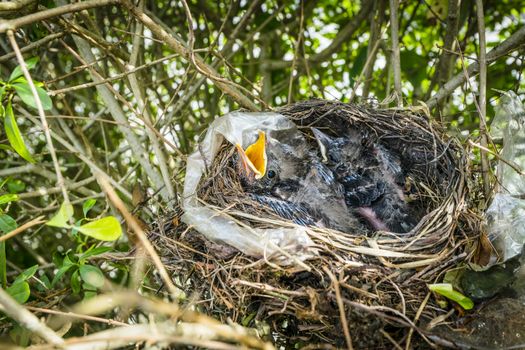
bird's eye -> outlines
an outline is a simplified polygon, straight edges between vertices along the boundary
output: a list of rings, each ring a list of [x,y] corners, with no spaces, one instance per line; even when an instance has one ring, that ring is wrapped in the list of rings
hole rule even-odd
[[[270,179],[274,178],[276,176],[276,172],[273,170],[269,170],[267,174],[267,177]]]

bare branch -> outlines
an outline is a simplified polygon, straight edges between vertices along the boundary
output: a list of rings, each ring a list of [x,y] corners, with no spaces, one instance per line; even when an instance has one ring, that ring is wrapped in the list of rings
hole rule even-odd
[[[489,65],[501,57],[506,55],[522,46],[525,42],[525,26],[519,29],[508,38],[492,49],[486,56],[486,63]],[[427,106],[430,108],[436,107],[438,103],[451,94],[458,87],[466,81],[467,77],[462,71],[452,78],[438,90],[436,94],[426,101]],[[467,69],[468,76],[471,77],[479,72],[479,63],[470,64]]]
[[[28,222],[27,222],[20,226],[15,229],[15,230],[8,232],[2,236],[0,236],[0,242],[3,242],[21,233],[31,227],[41,224],[45,222],[44,217],[45,216],[40,216]]]
[[[380,31],[381,33],[381,26],[384,20],[386,1],[384,0],[377,0],[376,2],[377,10],[373,14],[371,19],[370,36],[369,44],[367,50],[367,61],[363,70],[363,78],[364,82],[363,86],[362,99],[367,99],[369,94],[370,87],[374,64],[381,39]],[[358,85],[357,81],[352,93],[354,95]],[[354,98],[350,98],[351,101]]]
[[[56,33],[50,34],[41,39],[38,40],[24,47],[20,48],[20,52],[23,53],[27,52],[39,47],[47,44],[48,43],[65,35],[65,33],[63,32],[58,32],[60,33]],[[14,52],[13,52],[11,52],[0,57],[0,63],[7,61],[17,56]]]
[[[311,56],[307,60],[309,64],[324,62],[340,49],[342,45],[348,41],[355,33],[369,14],[373,7],[373,1],[364,1],[360,10],[354,17],[350,19],[344,27],[340,29],[336,36],[332,41],[329,46],[322,51]],[[280,69],[288,67],[292,65],[293,61],[279,60],[270,60],[262,63],[267,65],[269,69],[275,70],[276,69]]]
[[[10,30],[15,30],[20,27],[62,15],[69,13],[83,11],[92,8],[105,6],[119,3],[121,0],[87,0],[87,1],[66,5],[47,10],[41,11],[11,20],[0,20],[0,33],[4,33]]]
[[[127,7],[131,14],[135,17],[151,30],[153,34],[168,45],[169,47],[194,64],[196,68],[207,77],[214,81],[215,85],[240,105],[253,111],[257,111],[261,109],[254,104],[252,100],[245,95],[237,88],[235,83],[227,80],[219,75],[215,69],[205,63],[200,56],[194,54],[194,61],[191,60],[192,55],[191,50],[186,47],[179,39],[171,35],[142,11],[138,8],[129,0],[122,0],[123,4]]]
[[[479,111],[480,123],[479,128],[481,139],[481,146],[488,149],[488,143],[486,123],[486,98],[487,76],[486,47],[484,13],[482,0],[476,0],[477,17],[479,37],[479,65],[480,69],[479,82]],[[481,149],[481,163],[483,183],[484,193],[486,197],[490,195],[490,182],[489,173],[490,169],[488,160],[487,153]]]
[[[402,95],[401,82],[400,52],[399,45],[399,29],[398,31],[399,23],[398,11],[399,7],[399,0],[390,0],[390,16],[391,38],[391,51],[392,49],[391,58],[391,63],[393,68],[394,82],[394,88],[396,96],[397,102],[397,107],[402,107],[403,103]]]
[[[110,184],[107,177],[104,173],[99,172],[94,174],[97,178],[98,182],[110,200],[121,213],[129,226],[136,235],[143,249],[148,253],[170,293],[176,300],[182,297],[184,293],[174,285],[160,258],[149,241],[146,234],[137,221],[128,210],[118,195]]]
[[[58,345],[64,344],[64,340],[51,329],[39,321],[39,319],[16,302],[7,292],[0,288],[0,305],[2,306],[2,310],[10,317],[17,321],[21,325],[25,328],[36,334],[51,344]]]
[[[62,190],[62,194],[65,204],[69,204],[69,197],[60,168],[51,136],[49,127],[41,101],[35,86],[19,48],[12,30],[8,30],[7,35],[11,45],[15,53],[23,73],[28,83],[34,98],[42,126],[46,139],[47,144],[54,166],[57,179],[57,184]]]
[[[444,38],[443,51],[439,59],[439,62],[431,82],[427,95],[427,99],[429,98],[432,91],[436,84],[442,87],[450,77],[453,66],[454,58],[457,56],[453,54],[459,27],[459,22],[460,0],[450,0],[449,3],[446,26],[446,33]]]

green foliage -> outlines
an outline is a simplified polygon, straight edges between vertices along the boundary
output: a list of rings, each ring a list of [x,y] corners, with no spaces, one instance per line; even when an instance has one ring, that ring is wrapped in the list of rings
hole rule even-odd
[[[37,109],[37,103],[29,84],[23,74],[21,67],[17,66],[12,72],[7,81],[0,80],[0,102],[6,100],[6,103],[1,102],[0,115],[1,120],[3,117],[5,130],[9,142],[14,151],[30,163],[36,163],[27,148],[26,144],[17,124],[12,104],[12,99],[15,94],[27,105],[33,108]],[[50,97],[46,91],[42,88],[43,83],[33,81],[39,99],[44,110],[50,110],[52,107],[52,102]],[[26,61],[28,70],[35,68],[39,58],[35,57]]]
[[[103,254],[112,250],[110,247],[98,246],[92,245],[89,249],[79,254],[74,254],[70,251],[62,257],[56,253],[54,257],[54,262],[58,269],[51,283],[51,287],[55,287],[59,281],[64,281],[67,274],[70,274],[69,284],[73,293],[77,294],[84,290],[85,297],[93,295],[93,293],[104,285],[105,278],[103,273],[100,268],[88,262],[90,258]]]
[[[468,310],[472,309],[474,305],[473,301],[459,292],[453,289],[452,285],[448,283],[441,283],[437,284],[431,284],[427,287],[432,291],[445,297],[455,302],[460,305],[463,309]]]
[[[111,216],[106,217],[94,220],[82,225],[70,225],[69,221],[73,218],[74,212],[73,206],[69,203],[63,203],[56,215],[51,218],[46,224],[50,226],[69,229],[73,228],[77,231],[87,236],[103,241],[116,241],[122,234],[122,230],[119,222],[115,217]],[[95,203],[91,202],[91,203],[86,202],[83,206],[84,216]]]

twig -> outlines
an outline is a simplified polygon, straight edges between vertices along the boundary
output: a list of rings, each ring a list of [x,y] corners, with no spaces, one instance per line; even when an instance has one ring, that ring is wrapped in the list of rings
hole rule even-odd
[[[156,23],[147,15],[133,4],[130,0],[122,0],[123,5],[127,8],[133,16],[144,24],[155,35],[176,52],[194,64],[195,68],[204,75],[214,81],[215,85],[241,106],[253,111],[257,111],[261,109],[256,105],[245,95],[237,88],[236,84],[220,76],[212,67],[208,65],[198,56],[191,50],[186,47],[183,43],[169,33]]]
[[[125,136],[132,149],[135,156],[145,172],[151,179],[156,189],[162,188],[164,184],[160,173],[153,166],[148,158],[148,154],[134,132],[128,127],[120,126],[129,124],[128,119],[115,97],[121,95],[108,83],[96,86],[97,90],[110,112],[112,116],[119,124],[119,129]],[[76,52],[68,45],[62,41],[62,43],[81,63],[86,64],[86,61],[91,62],[96,61],[90,47],[84,39],[75,36],[74,40],[81,54]],[[90,67],[90,71],[92,80],[97,82],[104,79],[97,71],[94,67]],[[167,193],[161,192],[164,200],[169,201],[170,199]],[[133,106],[128,106],[133,112],[134,110]],[[151,125],[144,121],[147,126],[151,128]],[[126,103],[128,101],[121,99]],[[135,112],[137,116],[140,114]]]
[[[357,14],[350,19],[346,25],[342,27],[329,45],[320,52],[310,56],[307,60],[308,64],[324,62],[340,49],[342,45],[350,39],[360,27],[362,23],[366,18],[372,9],[373,7],[373,1],[365,1],[361,3],[361,8]],[[292,64],[292,61],[286,60],[271,60],[264,62],[268,68],[273,70],[278,69],[282,69],[288,67]]]
[[[105,174],[101,173],[95,173],[99,184],[107,195],[110,200],[121,213],[129,226],[135,233],[141,244],[152,260],[158,271],[163,281],[167,287],[171,295],[176,299],[181,298],[184,294],[184,292],[177,288],[173,283],[160,258],[149,241],[144,231],[136,220],[126,207],[113,188],[109,183]]]
[[[91,82],[68,87],[56,90],[49,91],[48,94],[52,96],[58,95],[62,93],[65,93],[87,88],[103,84],[124,78],[129,75],[149,67],[173,58],[179,56],[178,54],[172,54],[142,65],[128,70],[127,71],[99,81],[95,81]],[[97,64],[97,62],[94,62],[90,65]]]
[[[115,320],[111,319],[107,319],[99,317],[79,314],[71,312],[66,312],[55,310],[36,307],[30,306],[26,306],[26,309],[36,312],[44,313],[49,314],[63,316],[67,318],[73,318],[104,323],[115,326],[130,326],[129,324]]]
[[[87,0],[87,1],[71,4],[50,9],[31,14],[11,20],[0,20],[0,34],[11,30],[15,30],[25,25],[31,24],[36,22],[40,22],[44,20],[62,15],[73,12],[78,12],[92,8],[105,6],[119,3],[121,0]]]
[[[488,144],[486,122],[486,97],[487,75],[486,48],[485,29],[484,14],[482,0],[476,0],[479,41],[479,65],[480,69],[479,84],[479,111],[480,123],[479,128],[481,139],[481,146],[488,149]],[[485,198],[488,198],[490,191],[489,165],[487,153],[481,149],[481,164],[483,184]]]
[[[90,167],[92,173],[99,172],[105,173],[95,162],[85,155],[79,150],[72,145],[59,135],[51,130],[51,136],[66,148],[70,152],[76,156]],[[131,199],[131,193],[125,188],[120,184],[112,178],[107,175],[110,180],[111,184],[120,191],[123,195],[125,195],[127,199]],[[29,119],[36,123],[37,123],[37,119],[29,115],[26,115]],[[75,204],[75,201],[71,202]]]
[[[11,29],[7,31],[7,36],[14,51],[22,71],[27,81],[33,95],[45,136],[47,144],[54,166],[57,179],[57,184],[61,189],[64,200],[64,204],[70,203],[68,194],[60,168],[51,136],[49,127],[41,101],[33,81],[29,72],[21,52],[15,39],[14,33]]]
[[[45,222],[44,217],[45,216],[40,216],[28,222],[27,222],[14,230],[9,232],[2,236],[0,236],[0,242],[6,241],[7,240],[15,236],[31,227],[41,224]]]
[[[483,147],[482,145],[476,143],[471,140],[468,140],[469,144],[473,146],[478,148],[483,151],[491,154],[495,156],[496,158],[504,163],[509,166],[521,176],[525,176],[525,172],[519,165],[512,161],[506,159],[500,156],[498,153],[494,152],[487,147]]]
[[[292,90],[295,73],[296,64],[299,53],[299,49],[300,49],[303,38],[304,13],[304,1],[300,1],[300,22],[299,31],[295,45],[294,55],[292,64],[291,69],[289,82],[288,95],[287,103],[289,104],[292,103]]]
[[[361,81],[364,80],[364,83],[362,93],[362,99],[366,100],[368,97],[374,69],[374,63],[376,59],[379,46],[382,39],[381,28],[383,22],[386,3],[386,0],[376,0],[376,6],[378,5],[377,11],[373,12],[370,26],[370,37],[369,44],[367,48],[367,60],[360,76],[354,87],[350,101],[351,102],[357,91],[356,91]]]
[[[403,106],[401,83],[400,51],[399,46],[399,29],[398,31],[399,23],[398,11],[399,7],[399,0],[390,0],[390,21],[392,50],[391,59],[391,63],[393,67],[394,79],[394,88],[396,96],[398,108]]]
[[[52,330],[38,320],[38,318],[16,302],[10,295],[1,288],[0,289],[0,303],[2,306],[2,311],[12,318],[25,328],[41,337],[49,343],[59,346],[60,347],[65,341]]]
[[[339,311],[340,315],[340,320],[343,328],[343,332],[345,336],[346,343],[349,350],[353,350],[352,340],[350,335],[348,322],[346,317],[344,309],[344,305],[339,286],[339,283],[334,274],[330,271],[328,267],[324,266],[323,265],[323,269],[327,274],[331,280],[334,288]]]
[[[454,48],[458,31],[459,22],[460,0],[450,0],[449,3],[446,26],[446,32],[442,49],[443,51],[439,59],[439,61],[427,93],[426,100],[430,97],[431,92],[436,84],[443,85],[450,76],[455,56]]]
[[[60,33],[56,33],[50,34],[41,39],[38,40],[21,48],[20,47],[20,52],[23,53],[27,52],[44,45],[48,43],[65,35],[65,32],[58,32]],[[0,56],[0,63],[7,61],[15,57],[16,57],[16,55],[13,51],[2,56]]]
[[[156,134],[153,130],[154,129],[151,116],[146,104],[142,91],[139,86],[136,74],[130,74],[128,77],[130,87],[137,102],[139,110],[143,110],[142,117],[147,124],[153,127],[146,127],[146,132],[153,148],[153,151],[157,159],[157,161],[165,188],[170,199],[175,198],[175,192],[170,177],[168,166],[165,155],[162,149],[158,138]],[[137,63],[141,44],[141,34],[144,26],[139,22],[136,22],[135,35],[133,38],[133,46],[132,53],[130,57],[130,69],[133,69]],[[145,2],[141,1],[139,6],[143,6]],[[138,115],[136,116],[140,118],[142,116]]]
[[[421,304],[417,311],[413,321],[413,323],[415,326],[428,302],[430,296],[430,292],[429,292],[421,303]],[[406,347],[405,348],[406,350],[410,350],[411,346],[410,345],[414,330],[414,328],[410,328],[406,343]]]
[[[486,63],[490,64],[501,57],[517,49],[525,43],[525,26],[523,26],[509,37],[491,50],[486,56]],[[442,86],[435,95],[425,102],[429,109],[436,107],[438,103],[448,96],[458,87],[466,81],[467,77],[462,71],[449,80],[447,83]],[[477,62],[468,66],[467,71],[470,77],[479,72],[479,65]]]

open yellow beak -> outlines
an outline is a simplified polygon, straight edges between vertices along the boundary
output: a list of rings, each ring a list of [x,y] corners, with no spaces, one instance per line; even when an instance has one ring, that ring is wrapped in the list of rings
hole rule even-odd
[[[247,174],[254,173],[256,179],[260,179],[265,175],[267,167],[266,142],[265,132],[259,130],[259,136],[257,141],[249,146],[244,151],[240,144],[236,144],[236,147],[239,153]]]

